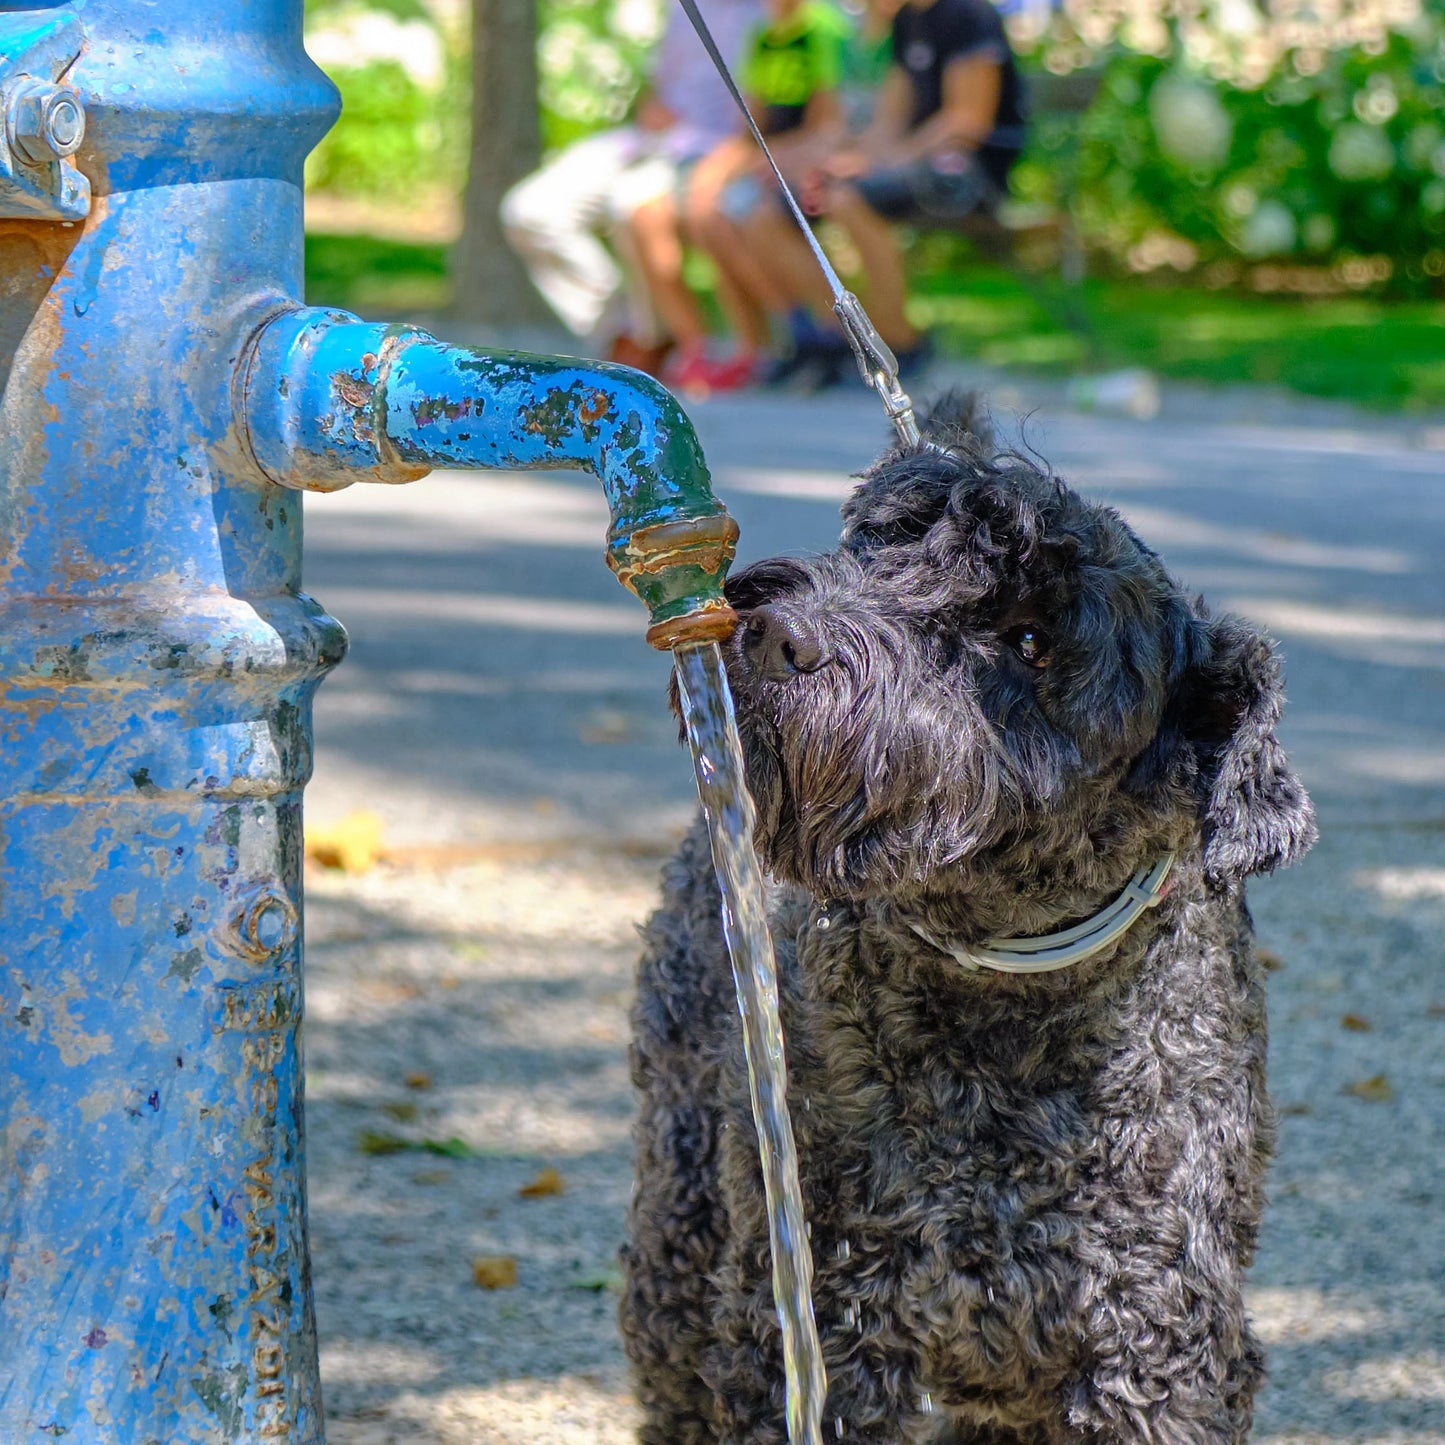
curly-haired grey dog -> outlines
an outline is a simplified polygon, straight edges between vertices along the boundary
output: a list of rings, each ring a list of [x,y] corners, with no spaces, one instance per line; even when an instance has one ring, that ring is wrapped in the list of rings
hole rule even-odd
[[[1283,697],[1272,645],[1249,624],[1193,602],[1114,511],[1081,498],[1027,457],[998,451],[958,406],[930,423],[933,444],[886,453],[845,506],[841,545],[823,557],[763,561],[734,578],[728,592],[744,621],[727,650],[766,865],[789,1048],[790,1098],[817,1272],[815,1298],[829,1376],[828,1429],[855,1442],[1234,1442],[1247,1435],[1263,1359],[1242,1308],[1241,1281],[1254,1249],[1275,1119],[1265,1090],[1266,1008],[1242,880],[1299,856],[1315,838],[1311,808],[1274,735]],[[756,1140],[708,841],[699,827],[670,864],[641,965],[632,1064],[642,1106],[621,1318],[651,1445],[783,1442],[783,1374]]]

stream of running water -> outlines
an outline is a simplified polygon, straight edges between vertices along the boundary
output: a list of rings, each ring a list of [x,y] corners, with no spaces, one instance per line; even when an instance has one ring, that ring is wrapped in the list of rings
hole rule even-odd
[[[682,645],[674,651],[684,718],[722,896],[722,918],[742,1022],[752,1106],[763,1169],[770,1234],[774,1297],[780,1321],[786,1377],[786,1420],[790,1445],[820,1445],[826,1380],[811,1296],[813,1265],[799,1182],[797,1155],[787,1103],[787,1072],[779,1014],[776,963],[765,911],[762,876],[752,842],[756,814],[746,786],[741,747],[721,653],[716,643]]]

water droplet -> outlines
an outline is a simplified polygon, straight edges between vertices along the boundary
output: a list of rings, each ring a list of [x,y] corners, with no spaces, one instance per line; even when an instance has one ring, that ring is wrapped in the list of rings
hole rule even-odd
[[[820,931],[827,931],[831,926],[831,917],[826,913],[820,913],[816,921],[816,928]]]
[[[835,1417],[833,1424],[837,1440],[841,1441],[844,1437],[845,1433],[845,1425],[842,1417]]]
[[[84,316],[90,308],[94,300],[94,293],[83,293],[75,298],[73,302],[73,310],[77,316]]]
[[[837,1258],[841,1261],[847,1261],[851,1256],[851,1244],[845,1237],[839,1241],[836,1248],[836,1252]]]
[[[988,1286],[986,1290],[987,1298],[989,1303],[992,1305],[995,1301],[994,1291],[992,1286]]]
[[[933,1399],[930,1392],[925,1391],[921,1395],[919,1401],[919,1407],[922,1412],[927,1413],[934,1413],[936,1409]]]

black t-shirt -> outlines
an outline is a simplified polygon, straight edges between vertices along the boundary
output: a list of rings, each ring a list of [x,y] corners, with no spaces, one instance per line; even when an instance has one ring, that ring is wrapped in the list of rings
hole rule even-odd
[[[904,3],[893,20],[892,39],[894,61],[903,67],[911,83],[914,101],[910,128],[916,129],[942,108],[944,71],[954,61],[980,53],[998,61],[1002,71],[1000,99],[993,132],[978,148],[978,156],[986,171],[1002,186],[1024,140],[1026,102],[1022,82],[999,14],[989,0],[935,0],[925,10]]]

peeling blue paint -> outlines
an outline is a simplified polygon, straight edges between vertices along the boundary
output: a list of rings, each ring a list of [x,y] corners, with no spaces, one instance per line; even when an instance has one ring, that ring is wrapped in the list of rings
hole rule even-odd
[[[300,949],[294,931],[260,956],[245,931],[260,888],[300,906],[300,793],[310,769],[310,697],[346,645],[341,627],[300,591],[299,500],[260,477],[237,439],[229,409],[236,360],[259,325],[300,295],[302,158],[335,115],[334,91],[300,50],[300,0],[208,0],[205,5],[86,0],[69,7],[85,30],[86,48],[68,77],[86,101],[87,140],[76,158],[94,193],[83,224],[0,219],[0,271],[27,279],[0,296],[0,418],[0,1441],[124,1445],[323,1440],[306,1254],[301,1120]]]
[[[346,649],[345,631],[301,589],[301,506],[297,491],[420,478],[431,466],[587,468],[600,478],[613,512],[606,558],[649,608],[656,646],[731,625],[720,587],[737,529],[711,494],[696,436],[675,400],[648,379],[621,368],[445,347],[422,332],[301,307],[302,159],[336,114],[335,92],[301,50],[301,0],[76,0],[40,8],[60,34],[78,18],[85,46],[66,78],[85,102],[87,131],[75,161],[92,189],[84,221],[0,220],[0,402],[0,1443],[63,1438],[71,1445],[321,1445],[323,1434],[307,1256],[302,1111],[301,793],[311,771],[311,698]],[[22,0],[0,0],[0,20],[13,19]]]

